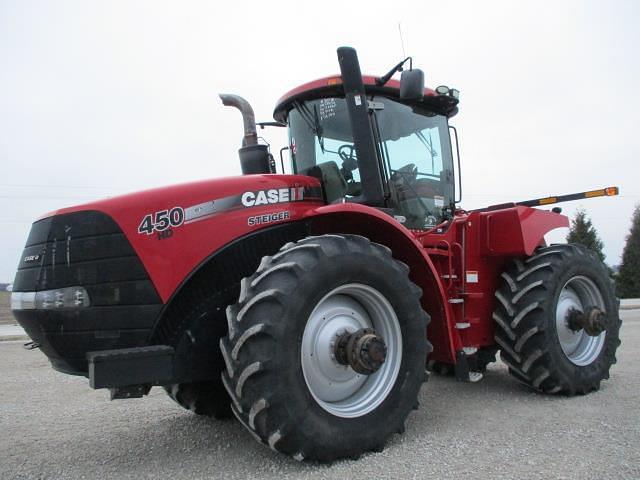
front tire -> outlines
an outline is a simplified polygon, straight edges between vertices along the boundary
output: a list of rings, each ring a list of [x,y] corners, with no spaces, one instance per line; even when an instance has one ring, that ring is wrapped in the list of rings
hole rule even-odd
[[[167,395],[180,406],[198,415],[214,417],[219,420],[233,418],[230,408],[228,395],[220,380],[208,381],[186,383],[181,383],[164,386]]]
[[[501,350],[500,357],[514,377],[541,392],[571,395],[587,393],[599,389],[601,380],[609,378],[609,369],[616,361],[615,352],[620,343],[619,332],[621,321],[619,317],[618,304],[606,267],[591,251],[579,245],[555,245],[537,250],[533,256],[523,261],[517,260],[507,267],[502,276],[502,286],[496,291],[497,307],[493,316],[496,328],[495,340]],[[605,314],[604,331],[597,335],[590,335],[583,329],[570,328],[567,318],[571,310],[584,312],[594,306]]]
[[[220,298],[213,296],[194,301],[191,307],[184,313],[183,323],[190,327],[179,335],[173,344],[177,351],[188,351],[195,344],[202,348],[210,349],[211,354],[204,357],[206,360],[205,367],[209,372],[209,379],[196,382],[177,383],[164,386],[167,395],[176,403],[182,407],[198,415],[209,416],[218,419],[234,418],[229,405],[230,400],[221,380],[220,375],[225,366],[221,353],[217,347],[218,340],[226,333],[226,326],[220,312]],[[199,343],[194,342],[196,338],[202,339]],[[188,348],[179,348],[187,344]],[[187,368],[190,364],[186,362],[186,367],[181,368]]]
[[[325,235],[287,244],[274,257],[265,257],[256,273],[242,281],[239,302],[227,309],[229,335],[220,341],[227,368],[221,377],[231,397],[233,412],[255,438],[275,450],[302,460],[332,461],[342,457],[356,458],[366,451],[380,451],[391,434],[403,431],[406,417],[416,404],[420,387],[425,378],[425,360],[430,347],[426,339],[427,314],[420,307],[421,290],[409,280],[407,266],[393,259],[389,250],[362,237],[350,235]],[[337,363],[334,345],[340,336],[363,328],[372,328],[387,343],[386,359],[374,374],[359,374],[349,366]]]

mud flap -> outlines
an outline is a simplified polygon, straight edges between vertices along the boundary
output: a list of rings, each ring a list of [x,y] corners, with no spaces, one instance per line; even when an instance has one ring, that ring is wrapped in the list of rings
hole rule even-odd
[[[455,376],[458,381],[468,382],[470,377],[469,376],[470,371],[466,353],[463,351],[457,351],[456,354]]]

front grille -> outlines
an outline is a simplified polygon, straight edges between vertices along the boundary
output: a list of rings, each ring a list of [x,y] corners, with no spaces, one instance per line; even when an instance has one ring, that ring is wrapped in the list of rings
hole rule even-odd
[[[47,218],[34,223],[20,261],[13,288],[17,292],[31,292],[77,286],[83,286],[89,294],[90,307],[37,310],[15,310],[14,315],[32,339],[39,344],[56,369],[69,373],[87,374],[86,353],[92,351],[144,346],[162,307],[162,302],[143,265],[119,226],[106,214],[95,211],[82,211]]]
[[[71,286],[84,286],[88,291],[92,306],[159,304],[160,300],[140,260],[117,224],[109,217],[101,212],[87,211],[49,217],[34,223],[21,258],[13,287],[14,291],[26,292],[47,290]]]

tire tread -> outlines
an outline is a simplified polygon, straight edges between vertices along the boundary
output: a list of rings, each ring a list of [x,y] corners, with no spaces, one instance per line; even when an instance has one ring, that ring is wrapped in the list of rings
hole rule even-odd
[[[602,361],[596,374],[590,376],[570,375],[555,360],[549,348],[561,348],[551,339],[555,332],[555,326],[552,333],[547,327],[550,316],[555,315],[553,281],[569,266],[586,258],[598,276],[606,280],[608,273],[606,268],[593,252],[577,244],[557,244],[539,249],[528,259],[514,259],[501,276],[501,285],[495,293],[496,307],[493,316],[495,327],[495,340],[501,351],[500,356],[510,373],[518,380],[541,392],[569,395],[582,394],[599,389],[601,379],[609,378],[609,368],[616,362],[615,351],[620,342],[618,335],[621,323],[617,306],[610,314],[612,324],[607,331],[607,342],[610,335],[614,338],[603,347]],[[616,299],[609,281],[604,281],[606,291],[600,291],[606,299]],[[614,306],[619,304],[614,301],[610,301]]]
[[[371,439],[371,445],[355,445],[346,452],[337,452],[330,447],[323,451],[298,440],[304,437],[295,431],[300,419],[280,415],[277,404],[287,403],[287,393],[261,388],[261,381],[268,386],[271,377],[277,374],[269,353],[275,347],[280,325],[278,312],[283,311],[286,300],[302,277],[319,262],[335,255],[351,252],[381,259],[407,279],[408,292],[417,306],[423,290],[408,280],[409,269],[407,265],[392,258],[391,250],[385,246],[370,242],[367,238],[355,235],[324,235],[307,237],[297,242],[284,245],[279,252],[270,257],[264,257],[257,271],[242,281],[242,293],[237,304],[229,306],[226,310],[230,336],[221,339],[220,344],[226,366],[222,373],[223,384],[232,400],[232,412],[255,438],[272,449],[288,455],[297,460],[331,461],[344,457],[357,457],[367,451],[380,451],[389,436],[397,431],[403,430],[404,419],[397,425],[390,426],[384,438]],[[421,314],[416,316],[425,326],[431,318],[420,309]],[[426,351],[431,351],[431,345],[424,339]]]

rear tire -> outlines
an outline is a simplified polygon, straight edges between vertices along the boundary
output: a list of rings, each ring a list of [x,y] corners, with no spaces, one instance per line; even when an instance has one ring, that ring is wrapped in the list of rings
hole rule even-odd
[[[425,377],[425,360],[430,347],[426,339],[427,314],[422,310],[419,300],[422,291],[408,279],[409,267],[393,259],[389,249],[356,235],[325,235],[287,244],[274,257],[265,257],[256,273],[242,281],[239,302],[227,309],[229,335],[220,341],[227,368],[222,377],[231,398],[233,412],[255,438],[275,450],[300,460],[332,461],[341,458],[356,458],[366,451],[381,451],[390,435],[403,432],[406,417],[417,403],[417,396]],[[350,367],[339,365],[331,354],[334,336],[345,330],[352,331],[366,326],[373,327],[387,344],[387,357],[380,369],[371,375],[357,375]]]
[[[497,307],[493,316],[496,328],[495,340],[501,350],[501,359],[509,368],[509,372],[520,381],[541,392],[571,395],[587,393],[599,389],[601,380],[609,378],[609,369],[616,361],[615,352],[620,343],[619,332],[621,321],[619,317],[618,304],[607,269],[594,253],[579,245],[569,244],[541,248],[529,259],[513,261],[502,274],[502,284],[496,293]],[[582,311],[589,307],[597,307],[606,313],[605,330],[598,336],[590,336],[583,330],[574,331],[568,328],[565,314],[572,308]]]

